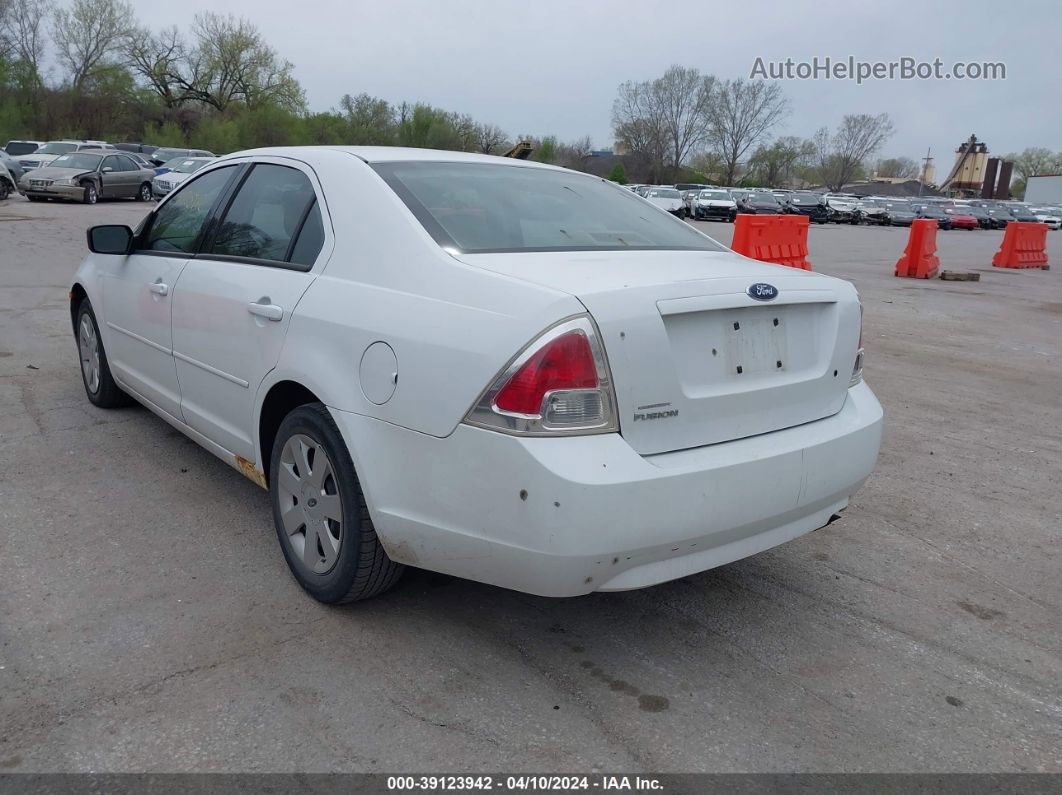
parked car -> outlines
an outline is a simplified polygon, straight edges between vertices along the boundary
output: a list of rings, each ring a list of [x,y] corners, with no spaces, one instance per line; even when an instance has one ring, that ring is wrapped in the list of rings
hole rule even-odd
[[[683,217],[685,213],[685,206],[682,201],[681,196],[678,190],[672,187],[664,186],[653,186],[646,191],[644,198],[656,206],[670,213],[679,217]]]
[[[1027,205],[1019,203],[1008,203],[1006,207],[1013,219],[1022,222],[1026,222],[1030,223],[1039,221],[1036,215]]]
[[[112,145],[97,141],[85,141],[61,140],[46,143],[30,155],[19,159],[20,165],[27,171],[44,167],[48,165],[61,155],[73,152],[92,149],[115,149]]]
[[[101,198],[135,198],[141,201],[151,201],[151,181],[154,176],[153,171],[141,167],[126,154],[103,150],[72,151],[57,157],[46,166],[26,173],[20,183],[23,192],[31,202],[49,199],[62,199],[94,204]]]
[[[5,150],[0,150],[0,160],[5,166],[9,172],[9,176],[13,178],[13,187],[17,187],[25,171],[16,159],[9,154]]]
[[[1051,230],[1058,230],[1062,225],[1062,210],[1055,208],[1050,208],[1042,207],[1040,208],[1032,208],[1031,211],[1039,221],[1048,225]]]
[[[4,159],[0,159],[0,200],[6,199],[18,189],[18,180],[8,168]]]
[[[114,145],[116,149],[129,153],[133,153],[147,157],[154,153],[159,147],[154,145],[139,143],[118,143]]]
[[[951,228],[958,228],[972,230],[980,228],[980,219],[972,212],[972,208],[968,206],[944,206],[943,211],[949,218]]]
[[[994,224],[997,229],[1005,228],[1010,222],[1017,220],[1011,213],[1009,209],[1000,205],[987,207],[987,211],[992,219]]]
[[[829,220],[829,211],[823,199],[822,195],[807,191],[793,191],[785,194],[782,201],[785,213],[805,215],[812,222],[824,224]]]
[[[156,148],[147,158],[158,168],[164,168],[168,161],[180,158],[199,157],[216,157],[213,153],[205,150],[162,147],[164,148]],[[165,171],[157,172],[158,173],[165,173]]]
[[[731,188],[721,188],[727,191],[735,201],[738,206],[740,213],[742,202],[753,192],[747,189],[729,187]]]
[[[913,208],[907,201],[897,200],[885,201],[885,224],[895,226],[909,226],[917,217]]]
[[[737,201],[737,213],[752,214],[780,214],[784,213],[784,208],[775,196],[768,192],[763,191],[750,193]]]
[[[971,204],[961,208],[956,207],[954,212],[961,212],[975,218],[980,229],[995,229],[999,227],[986,208]]]
[[[3,150],[10,156],[15,158],[36,152],[45,143],[40,141],[20,140],[9,140]]]
[[[161,202],[137,229],[107,224],[88,231],[90,253],[73,278],[70,307],[85,391],[92,404],[107,409],[135,399],[268,491],[279,543],[295,579],[313,598],[330,603],[359,600],[389,589],[407,564],[548,597],[639,588],[701,572],[794,539],[836,520],[876,464],[883,410],[862,377],[861,312],[855,287],[834,277],[757,262],[734,254],[684,222],[651,212],[627,191],[594,177],[536,163],[464,153],[367,147],[297,147],[231,155],[206,165]]]
[[[205,165],[211,162],[215,158],[196,157],[198,158],[180,158],[170,161],[166,164],[168,171],[162,175],[156,176],[152,182],[153,194],[155,198],[160,198],[166,195],[175,187]]]
[[[696,219],[719,219],[734,222],[737,212],[737,204],[727,191],[720,189],[706,189],[696,193],[691,204],[692,210],[692,216]]]
[[[887,207],[885,202],[871,197],[866,197],[857,202],[855,213],[855,223],[861,223],[881,225],[888,225]]]
[[[915,219],[936,220],[939,230],[950,230],[952,227],[952,216],[947,213],[939,206],[932,204],[912,204],[911,207],[915,215]]]
[[[857,224],[859,219],[857,214],[858,200],[854,197],[844,195],[826,194],[823,198],[827,208],[829,220],[838,223],[844,223]]]

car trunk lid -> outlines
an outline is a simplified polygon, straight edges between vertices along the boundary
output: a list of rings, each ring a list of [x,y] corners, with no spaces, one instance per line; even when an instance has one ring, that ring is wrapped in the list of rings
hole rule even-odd
[[[638,453],[647,455],[717,443],[790,427],[835,414],[844,404],[858,344],[860,312],[854,288],[847,282],[803,271],[753,261],[730,252],[624,251],[461,255],[465,262],[574,294],[588,310],[601,332],[616,390],[621,434]],[[776,299],[760,302],[749,295],[751,285],[766,282],[778,290]]]

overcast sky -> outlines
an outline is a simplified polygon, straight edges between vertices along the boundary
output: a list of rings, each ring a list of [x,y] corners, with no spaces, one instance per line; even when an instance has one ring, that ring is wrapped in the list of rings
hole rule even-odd
[[[956,146],[974,132],[997,155],[1035,145],[1062,150],[1062,103],[1059,99],[1062,35],[1062,5],[1056,1],[914,3],[805,0],[794,2],[699,0],[659,3],[624,0],[534,0],[519,3],[509,0],[238,0],[134,0],[139,19],[158,27],[188,24],[196,11],[211,9],[250,17],[294,68],[314,111],[333,108],[343,94],[365,92],[394,101],[424,101],[499,125],[511,134],[555,134],[565,140],[590,135],[598,148],[611,146],[610,110],[619,83],[656,77],[675,62],[724,78],[748,77],[757,56],[776,61],[830,57],[889,61],[908,56],[927,61],[940,57],[948,69],[954,61],[1004,61],[1006,81],[874,81],[862,84],[834,80],[782,81],[794,111],[777,133],[810,136],[820,125],[834,126],[845,113],[889,113],[897,131],[879,155],[921,158],[931,146],[940,180],[951,166]]]

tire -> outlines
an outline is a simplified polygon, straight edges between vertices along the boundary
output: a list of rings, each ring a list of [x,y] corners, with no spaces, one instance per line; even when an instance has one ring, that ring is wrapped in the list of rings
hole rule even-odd
[[[292,574],[305,591],[316,600],[328,604],[342,604],[370,598],[389,590],[400,578],[405,567],[390,560],[377,536],[347,447],[329,411],[319,402],[294,408],[281,423],[274,442],[269,468],[270,495],[278,540]],[[333,497],[327,502],[319,497]],[[307,540],[314,545],[307,549]]]
[[[90,303],[86,297],[79,305],[76,316],[75,339],[78,345],[80,369],[87,397],[93,405],[105,409],[119,408],[132,404],[132,399],[117,386],[111,374],[97,321]]]
[[[84,191],[84,195],[81,201],[85,204],[96,204],[98,200],[98,190],[93,182],[83,182]]]
[[[12,194],[13,187],[9,181],[5,179],[0,179],[0,200],[5,200]]]
[[[153,198],[151,183],[143,183],[139,189],[136,199],[141,202],[150,202]]]

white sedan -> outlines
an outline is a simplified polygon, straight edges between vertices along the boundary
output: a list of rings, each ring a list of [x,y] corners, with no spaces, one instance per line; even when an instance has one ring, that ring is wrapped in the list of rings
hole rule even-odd
[[[549,597],[638,588],[704,571],[792,540],[835,520],[876,464],[883,410],[862,378],[861,310],[854,286],[836,278],[747,260],[606,180],[541,164],[479,155],[390,148],[315,147],[255,150],[223,157],[203,167],[159,204],[135,233],[126,226],[96,226],[88,233],[92,252],[75,275],[70,306],[87,398],[102,409],[137,401],[270,492],[276,533],[294,577],[314,597],[329,604],[370,597],[391,587],[407,564]]]
[[[155,177],[152,182],[152,194],[157,199],[162,198],[169,193],[178,185],[205,165],[217,158],[210,157],[183,157],[171,160],[164,164],[165,172]]]

